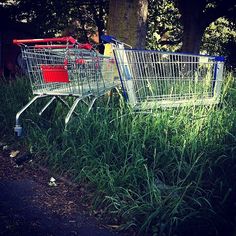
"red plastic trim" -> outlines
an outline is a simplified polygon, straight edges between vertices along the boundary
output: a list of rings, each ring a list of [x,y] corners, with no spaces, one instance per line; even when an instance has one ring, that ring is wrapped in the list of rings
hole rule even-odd
[[[91,44],[87,43],[85,44],[79,44],[77,47],[81,49],[91,50],[93,47]]]

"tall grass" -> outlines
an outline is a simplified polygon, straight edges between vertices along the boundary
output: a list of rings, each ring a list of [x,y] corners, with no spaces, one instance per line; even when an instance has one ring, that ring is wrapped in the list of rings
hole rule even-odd
[[[16,112],[24,106],[28,101],[32,95],[30,88],[30,84],[28,79],[26,78],[20,78],[15,81],[0,77],[0,131],[0,135],[2,136],[7,135],[9,136],[13,134],[13,130]]]
[[[236,118],[235,103],[236,95],[234,78],[229,74],[226,81],[223,94],[223,101],[220,106],[194,107],[188,107],[160,110],[150,114],[135,114],[127,107],[119,96],[101,98],[90,113],[86,114],[86,106],[80,105],[77,111],[82,115],[73,118],[65,130],[63,120],[67,110],[59,103],[40,119],[36,116],[37,104],[25,115],[24,124],[26,131],[26,141],[39,160],[62,173],[68,173],[77,181],[81,183],[89,183],[93,190],[93,203],[95,208],[100,209],[103,215],[109,215],[112,224],[116,223],[123,229],[133,228],[142,234],[165,235],[184,235],[188,234],[199,235],[208,232],[214,235],[215,231],[231,230],[229,222],[234,217],[231,213],[231,199],[236,192],[235,177],[233,173],[236,167],[235,153],[236,149]],[[10,118],[4,117],[4,131],[9,132],[14,117],[11,117],[22,100],[27,100],[28,92],[16,85],[6,85],[1,93],[15,94],[7,101],[2,94],[1,101],[5,108],[1,109],[1,116],[7,109]],[[26,82],[17,80],[22,86]]]

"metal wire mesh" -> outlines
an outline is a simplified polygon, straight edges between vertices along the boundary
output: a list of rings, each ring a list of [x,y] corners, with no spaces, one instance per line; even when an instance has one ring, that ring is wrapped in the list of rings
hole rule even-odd
[[[214,57],[176,53],[171,53],[155,51],[124,49],[114,49],[115,56],[121,80],[124,90],[128,97],[129,101],[133,106],[140,107],[143,109],[164,106],[174,106],[185,105],[190,103],[197,104],[203,104],[218,103],[222,81],[223,62]]]
[[[37,48],[29,46],[26,46],[22,48],[23,57],[26,60],[28,73],[31,81],[32,89],[34,94],[63,95],[85,96],[91,94],[95,96],[99,96],[117,85],[119,81],[114,79],[113,73],[115,66],[114,60],[109,57],[106,57],[95,52],[82,49],[72,48],[55,49],[45,48]]]

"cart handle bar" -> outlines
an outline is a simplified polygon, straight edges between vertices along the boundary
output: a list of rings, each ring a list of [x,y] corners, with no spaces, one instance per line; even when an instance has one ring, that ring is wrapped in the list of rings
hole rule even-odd
[[[113,36],[109,35],[102,35],[101,38],[103,42],[108,43],[113,43],[122,45],[126,45],[128,48],[132,48],[132,46],[123,42],[122,42],[118,40]]]
[[[69,36],[70,37],[63,37],[53,38],[37,39],[19,39],[21,40],[15,39],[13,40],[13,44],[17,44],[18,45],[26,43],[39,43],[56,42],[68,42],[72,44],[78,43],[77,42],[73,37]]]

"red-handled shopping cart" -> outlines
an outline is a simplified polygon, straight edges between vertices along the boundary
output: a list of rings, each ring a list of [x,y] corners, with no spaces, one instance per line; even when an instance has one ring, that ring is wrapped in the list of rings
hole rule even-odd
[[[115,66],[114,59],[101,55],[94,50],[90,44],[79,44],[73,37],[62,37],[60,38],[30,39],[13,40],[13,43],[21,47],[22,55],[23,58],[26,62],[28,74],[31,82],[32,91],[34,95],[33,99],[17,113],[15,131],[19,137],[22,131],[22,128],[19,121],[21,114],[33,103],[40,98],[51,96],[51,98],[47,104],[43,107],[39,113],[40,116],[54,100],[58,100],[64,104],[70,109],[65,119],[65,124],[67,125],[78,103],[85,100],[88,105],[88,110],[91,109],[96,99],[106,93],[113,88],[118,85],[119,81],[114,78],[114,73],[113,73]],[[75,99],[73,104],[70,108],[64,97],[66,96],[71,96]],[[91,101],[88,104],[87,100]]]

